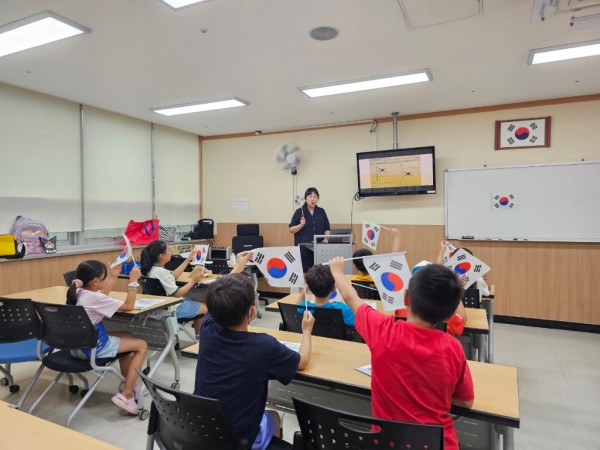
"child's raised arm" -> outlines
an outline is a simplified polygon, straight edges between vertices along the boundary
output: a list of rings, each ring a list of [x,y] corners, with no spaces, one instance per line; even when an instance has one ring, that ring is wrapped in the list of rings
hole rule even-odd
[[[252,258],[253,254],[251,253],[253,252],[245,251],[236,255],[236,263],[230,273],[242,273],[244,270],[246,266]]]
[[[444,263],[443,258],[445,249],[449,244],[450,243],[446,240],[442,240],[440,244],[440,251],[437,258],[436,263],[439,264],[443,265]]]
[[[302,328],[302,339],[299,351],[300,357],[300,361],[298,367],[299,371],[306,369],[308,365],[310,358],[312,348],[311,335],[315,320],[313,316],[309,311],[305,311],[303,315]]]
[[[344,270],[345,260],[341,257],[335,257],[328,262],[337,287],[343,299],[355,315],[357,310],[364,302],[359,297],[356,291],[345,277]]]
[[[190,251],[188,256],[172,273],[176,280],[177,279],[181,276],[189,264],[192,260],[194,256],[194,250]]]
[[[130,311],[134,309],[134,307],[137,295],[137,286],[128,286],[127,295],[125,299],[123,304],[119,309],[119,311]],[[136,284],[141,274],[139,267],[138,268],[136,264],[129,275],[130,284]]]
[[[122,266],[122,264],[119,264],[113,267],[112,268],[109,262],[107,265],[109,268],[107,272],[107,281],[105,287],[102,291],[104,294],[108,295],[112,289],[114,283],[120,274]],[[139,273],[139,268],[138,271]]]
[[[392,253],[396,253],[401,251],[401,247],[400,232],[397,228],[392,228],[391,227],[390,232],[392,236],[392,242],[391,251]]]

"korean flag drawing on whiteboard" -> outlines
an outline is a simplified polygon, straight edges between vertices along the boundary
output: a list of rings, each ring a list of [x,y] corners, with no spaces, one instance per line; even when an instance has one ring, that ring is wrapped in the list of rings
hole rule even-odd
[[[495,210],[509,210],[514,208],[516,204],[516,196],[512,193],[492,193],[492,205]]]
[[[384,306],[384,310],[392,310],[404,308],[404,293],[408,285],[411,275],[406,258],[405,252],[395,253],[369,256],[362,259],[377,288]]]
[[[378,224],[364,220],[363,221],[362,236],[362,240],[363,244],[369,247],[374,250],[376,250],[379,237],[380,233],[380,227]]]
[[[482,261],[467,252],[463,249],[458,249],[444,265],[455,272],[463,282],[465,289],[469,287],[484,275],[491,270],[489,266],[488,266]]]
[[[116,266],[117,265],[127,261],[131,258],[133,259],[133,255],[131,243],[125,234],[123,234],[123,237],[125,241],[125,246],[122,251],[117,258],[111,265],[111,268]]]
[[[192,265],[205,265],[209,249],[209,245],[195,245],[193,252],[193,257],[190,263]]]
[[[253,256],[253,260],[269,284],[274,287],[304,287],[304,277],[299,247],[293,246],[288,247],[271,247],[259,248],[252,250]]]

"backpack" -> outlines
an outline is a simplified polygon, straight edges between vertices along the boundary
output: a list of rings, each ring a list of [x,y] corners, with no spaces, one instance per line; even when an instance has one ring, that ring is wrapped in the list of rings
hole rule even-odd
[[[24,258],[26,250],[22,242],[14,236],[9,234],[0,234],[0,258],[15,259]]]
[[[23,242],[26,248],[26,255],[37,254],[46,254],[45,250],[40,238],[49,239],[48,231],[45,225],[38,220],[21,216],[17,216],[10,230],[10,234],[14,235],[18,239]]]
[[[192,238],[190,239],[209,240],[214,239],[214,223],[212,219],[201,219],[195,227],[193,231],[186,236]]]

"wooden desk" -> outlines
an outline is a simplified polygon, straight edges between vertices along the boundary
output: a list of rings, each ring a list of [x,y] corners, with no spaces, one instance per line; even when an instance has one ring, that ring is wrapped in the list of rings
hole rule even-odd
[[[80,433],[10,407],[7,403],[0,401],[0,422],[2,426],[3,434],[0,445],[0,450],[42,449],[53,450],[62,450],[68,448],[92,450],[117,450],[117,447]]]
[[[465,324],[465,332],[477,334],[487,334],[489,330],[488,325],[488,321],[485,309],[465,308],[467,312],[467,320]],[[279,310],[279,303],[296,304],[301,294],[299,293],[293,293],[295,294],[290,294],[283,298],[266,306],[266,310],[278,312]],[[374,304],[377,310],[385,314],[393,315],[394,311],[387,311],[383,309],[383,304],[381,301],[373,300],[364,300],[372,305]]]
[[[498,431],[504,435],[504,449],[512,449],[513,429],[520,427],[520,419],[517,374],[517,369],[513,367],[468,361],[474,383],[475,397],[473,408],[469,409],[453,407],[451,412],[461,416],[483,421],[494,425],[490,431],[496,440]],[[312,336],[312,352],[309,366],[303,371],[297,373],[294,380],[343,392],[371,397],[371,378],[355,369],[370,363],[370,352],[366,344],[331,339],[317,336]],[[248,331],[267,333],[281,341],[301,342],[301,334],[251,326]],[[186,356],[197,357],[198,343],[181,352]]]
[[[152,377],[168,354],[172,357],[175,374],[175,384],[180,382],[180,369],[175,348],[175,331],[170,319],[170,314],[166,311],[169,307],[182,302],[182,298],[153,296],[137,293],[137,299],[156,299],[162,302],[142,310],[118,311],[109,319],[104,319],[103,322],[107,331],[126,331],[139,338],[147,341],[149,347],[160,351],[159,355],[147,376]],[[64,305],[66,301],[67,286],[53,286],[45,288],[5,295],[4,298],[24,298],[45,303]],[[127,293],[123,292],[111,291],[108,296],[121,300],[126,299]]]
[[[198,285],[210,285],[220,277],[220,275],[216,274],[206,277],[199,282]],[[190,280],[191,282],[191,273],[193,272],[183,272],[183,274],[175,281],[179,284],[187,284]]]

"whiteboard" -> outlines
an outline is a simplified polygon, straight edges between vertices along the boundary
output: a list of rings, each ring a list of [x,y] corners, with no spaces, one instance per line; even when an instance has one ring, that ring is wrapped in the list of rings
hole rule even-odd
[[[600,242],[600,161],[536,165],[445,170],[445,231],[447,239],[589,242]]]

